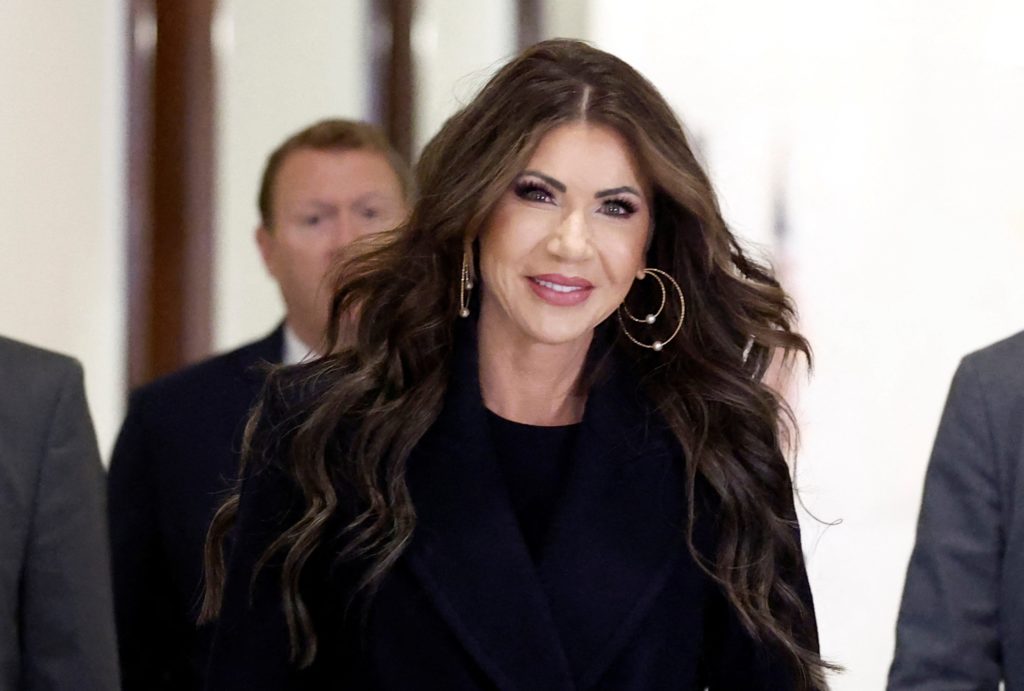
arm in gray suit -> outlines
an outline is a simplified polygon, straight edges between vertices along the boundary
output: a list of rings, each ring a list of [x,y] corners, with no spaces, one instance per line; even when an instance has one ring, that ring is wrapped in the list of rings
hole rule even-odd
[[[889,691],[921,690],[996,691],[1003,675],[1000,635],[1000,580],[1004,542],[1001,501],[1001,483],[990,402],[974,361],[969,357],[962,362],[955,376],[941,421],[927,473],[915,546],[909,564],[897,628],[895,656],[889,673]]]
[[[3,503],[2,512],[15,511],[23,515],[3,517],[9,525],[19,525],[17,539],[21,549],[17,621],[13,644],[21,649],[7,660],[19,659],[15,687],[24,691],[112,691],[119,688],[110,586],[109,561],[103,506],[103,471],[85,398],[80,365],[68,358],[0,339],[0,374],[5,381],[0,408],[5,424],[2,464],[10,464],[11,487],[18,493],[15,501]],[[0,686],[12,680],[9,676],[0,676]]]

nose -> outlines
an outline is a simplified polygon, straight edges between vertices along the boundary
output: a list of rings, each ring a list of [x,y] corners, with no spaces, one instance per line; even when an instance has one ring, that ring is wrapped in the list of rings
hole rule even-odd
[[[552,254],[567,261],[581,261],[589,258],[592,253],[589,228],[583,210],[575,210],[566,215],[552,233],[548,243],[548,251]]]
[[[351,213],[345,213],[343,212],[338,214],[334,230],[330,238],[330,247],[331,251],[338,251],[342,249],[352,241],[358,233],[356,220]]]

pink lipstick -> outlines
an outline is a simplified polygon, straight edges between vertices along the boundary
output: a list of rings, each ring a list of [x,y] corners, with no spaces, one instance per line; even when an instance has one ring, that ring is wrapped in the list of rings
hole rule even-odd
[[[588,299],[594,287],[589,281],[579,277],[569,277],[559,274],[544,274],[526,277],[530,285],[536,295],[547,303],[557,306],[573,306],[581,304]]]

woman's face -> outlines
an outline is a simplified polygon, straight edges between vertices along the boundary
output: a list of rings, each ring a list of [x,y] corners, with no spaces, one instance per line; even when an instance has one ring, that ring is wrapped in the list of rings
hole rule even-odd
[[[603,126],[574,123],[555,128],[542,139],[531,158],[496,207],[479,239],[482,286],[481,319],[502,337],[518,342],[557,345],[590,340],[594,328],[618,308],[643,264],[651,222],[646,181],[641,177],[626,142],[616,131]]]

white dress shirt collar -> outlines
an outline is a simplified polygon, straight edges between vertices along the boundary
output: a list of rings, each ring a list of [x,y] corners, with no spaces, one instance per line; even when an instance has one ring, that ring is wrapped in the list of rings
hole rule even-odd
[[[284,324],[284,344],[282,358],[282,364],[287,365],[293,365],[302,363],[312,359],[318,356],[316,349],[303,342],[287,323]]]

